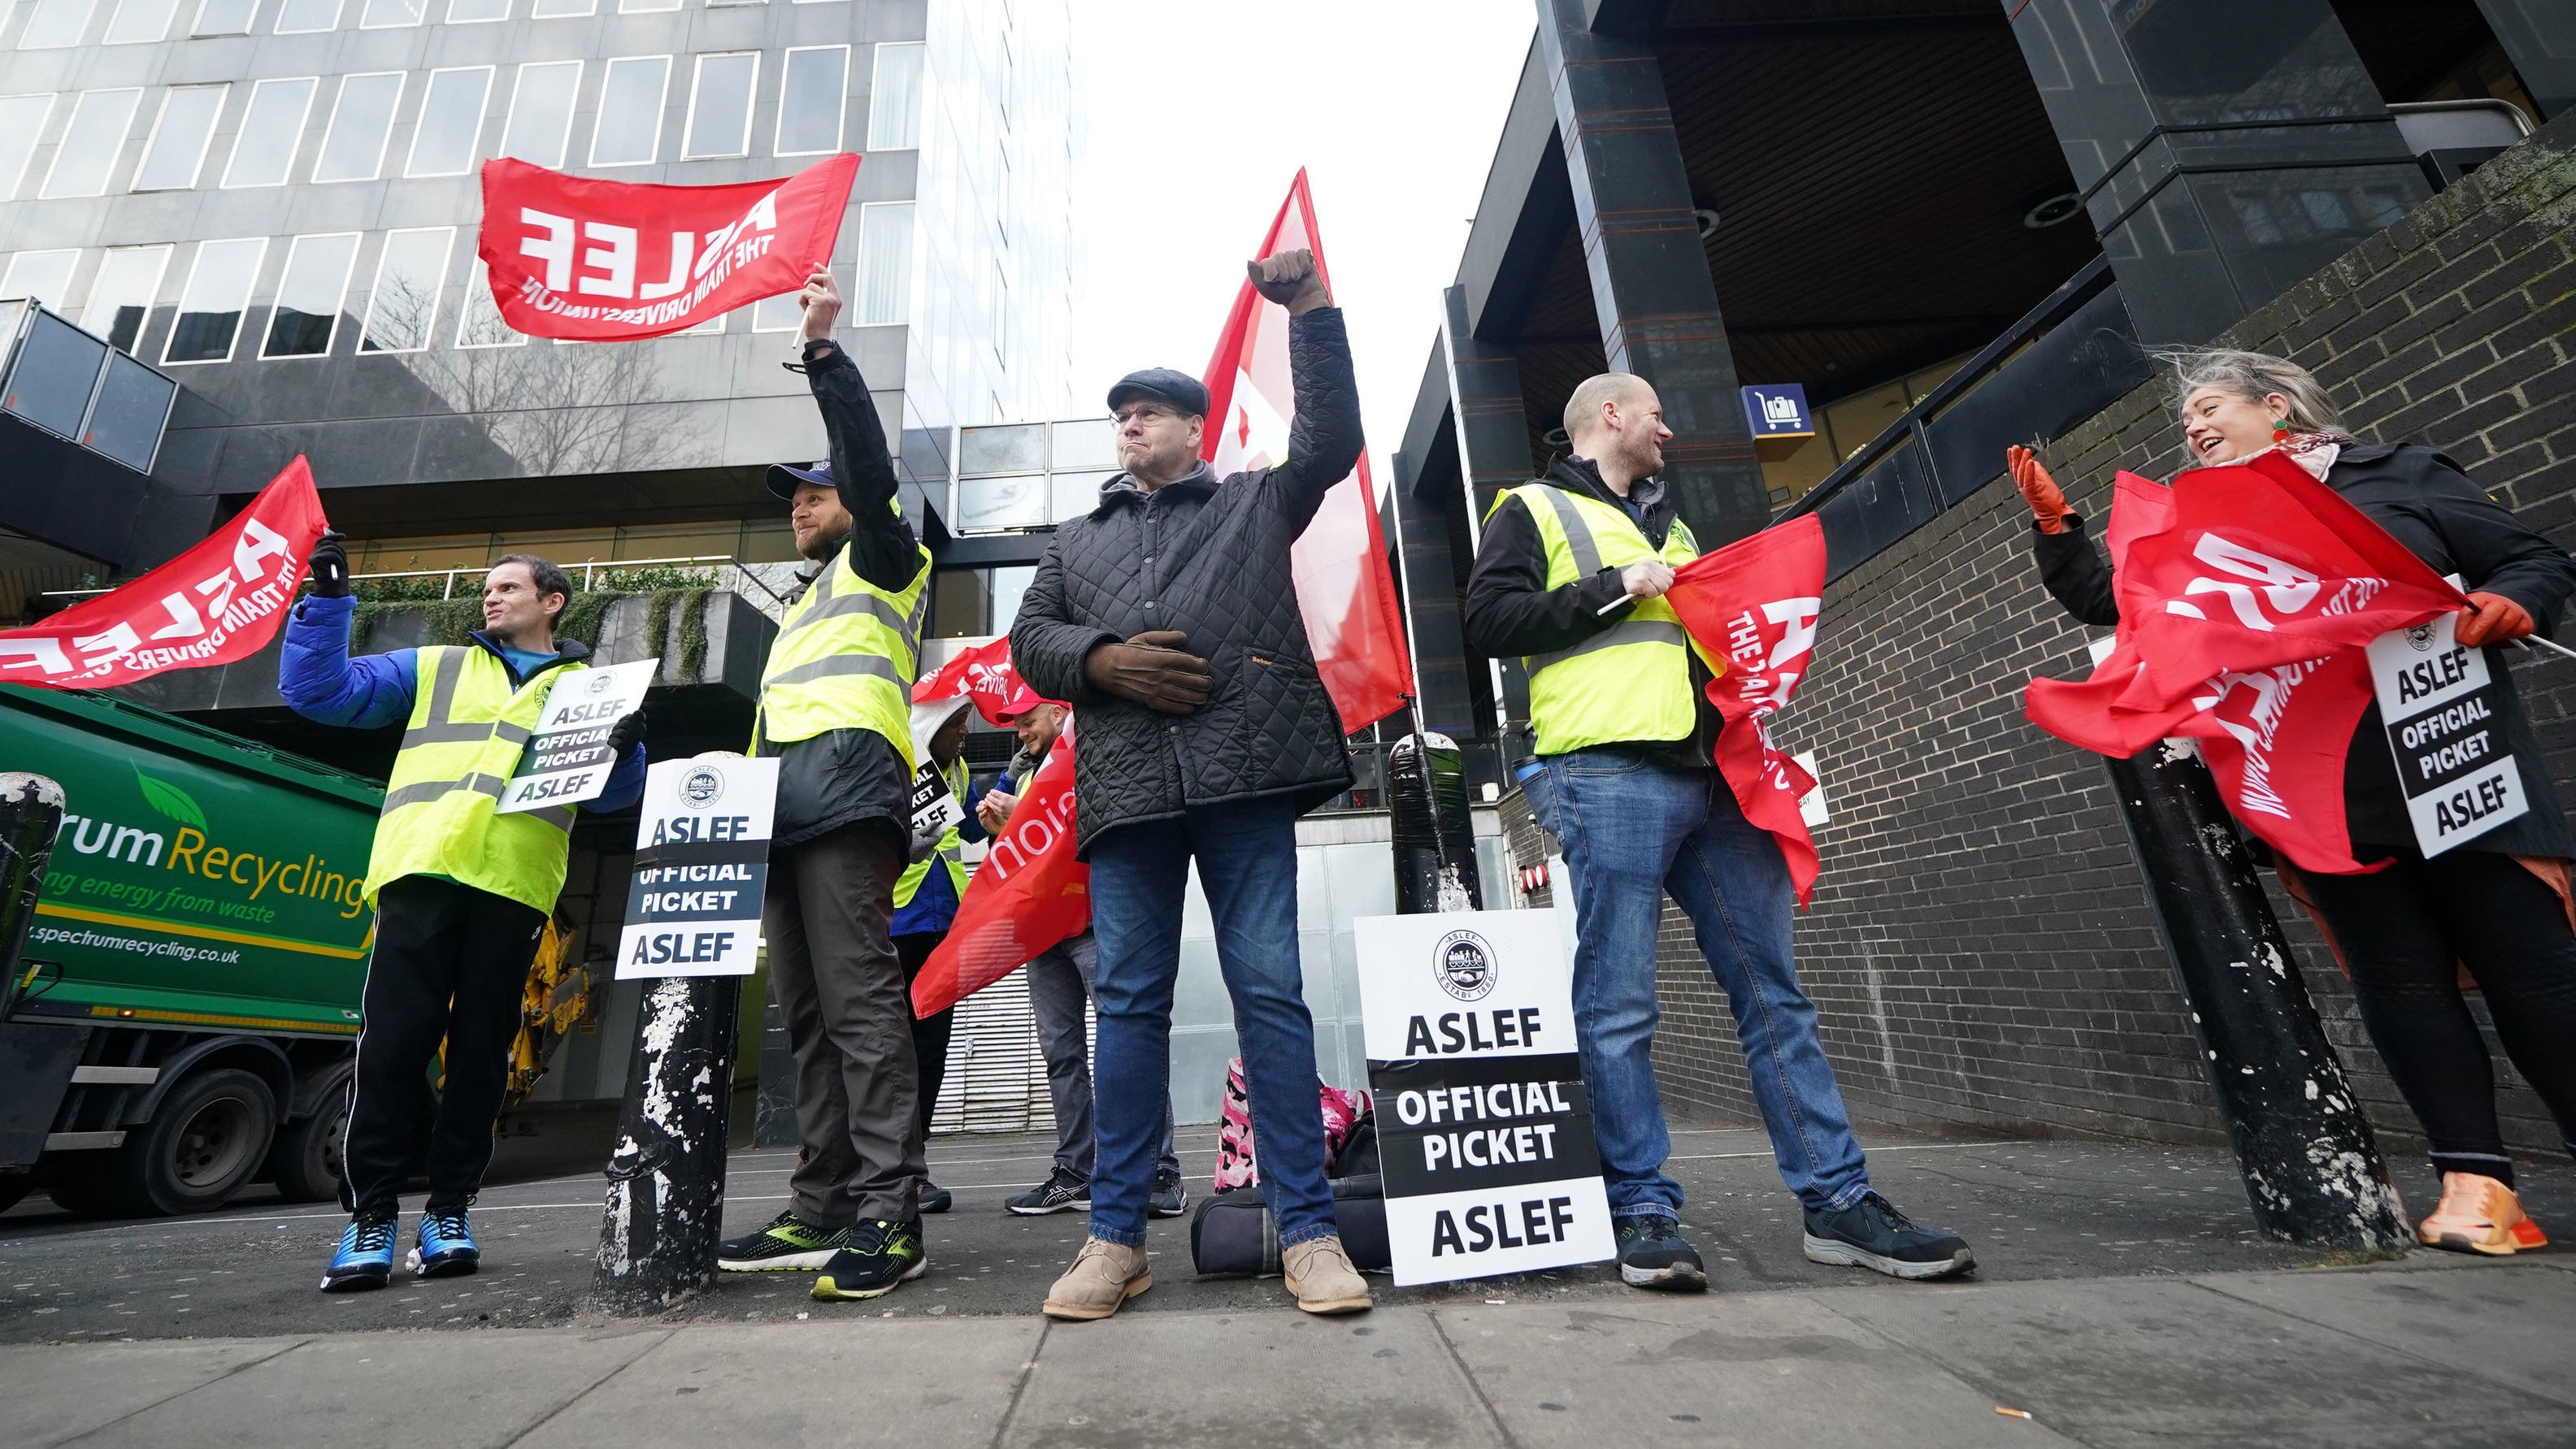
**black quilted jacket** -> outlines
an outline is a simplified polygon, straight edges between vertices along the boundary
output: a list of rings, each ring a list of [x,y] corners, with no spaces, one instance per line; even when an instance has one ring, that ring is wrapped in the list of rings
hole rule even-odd
[[[1351,473],[1363,444],[1347,337],[1340,310],[1320,307],[1289,322],[1295,408],[1286,463],[1217,480],[1208,467],[1147,494],[1121,474],[1104,483],[1098,507],[1060,527],[1024,597],[1011,634],[1014,666],[1037,693],[1077,705],[1076,777],[1079,850],[1118,825],[1173,817],[1192,807],[1286,795],[1302,813],[1348,788],[1352,780],[1338,715],[1317,673],[1290,574],[1290,547],[1310,522],[1327,490]],[[1188,651],[1208,659],[1214,682],[1209,702],[1188,716],[1167,716],[1091,689],[1083,662],[1096,646],[1162,628],[1183,630]]]

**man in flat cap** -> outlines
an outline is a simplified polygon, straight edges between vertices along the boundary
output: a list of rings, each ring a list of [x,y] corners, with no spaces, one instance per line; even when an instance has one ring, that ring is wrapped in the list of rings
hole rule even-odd
[[[781,760],[763,923],[771,980],[796,1063],[795,1106],[803,1152],[789,1180],[789,1206],[763,1227],[720,1245],[723,1271],[820,1270],[811,1292],[819,1300],[874,1298],[927,1271],[917,1202],[926,1176],[910,998],[890,933],[893,890],[910,854],[911,698],[932,562],[896,503],[898,481],[879,413],[854,362],[831,336],[843,301],[829,271],[818,267],[801,294],[803,366],[829,438],[828,462],[768,469],[767,486],[788,503],[797,550],[809,563],[803,589],[788,607],[764,668],[751,753]]]
[[[1090,513],[1061,525],[1037,569],[1011,633],[1018,673],[1040,695],[1072,701],[1082,724],[1076,750],[1078,849],[1088,862],[1097,952],[1095,1082],[1098,1142],[1088,1241],[1043,1304],[1050,1318],[1102,1319],[1152,1283],[1143,1246],[1169,1076],[1169,1038],[1185,887],[1193,859],[1210,906],[1248,1080],[1262,1177],[1281,1240],[1286,1282],[1301,1309],[1322,1314],[1366,1310],[1371,1298],[1340,1243],[1328,1184],[1311,1018],[1302,996],[1296,912],[1295,820],[1351,785],[1340,719],[1318,675],[1290,574],[1290,549],[1363,447],[1348,341],[1310,252],[1294,249],[1248,265],[1256,288],[1288,311],[1295,413],[1285,462],[1220,479],[1200,457],[1209,394],[1197,379],[1163,368],[1131,374],[1110,391],[1121,464]]]

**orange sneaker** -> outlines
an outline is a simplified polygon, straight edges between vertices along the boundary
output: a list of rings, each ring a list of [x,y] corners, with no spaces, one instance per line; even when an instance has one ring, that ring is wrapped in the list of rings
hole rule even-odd
[[[2491,1255],[2507,1255],[2548,1245],[2544,1233],[2522,1213],[2516,1193],[2496,1179],[2471,1173],[2452,1172],[2443,1174],[2443,1195],[2437,1209],[2417,1225],[2417,1238],[2429,1247]]]

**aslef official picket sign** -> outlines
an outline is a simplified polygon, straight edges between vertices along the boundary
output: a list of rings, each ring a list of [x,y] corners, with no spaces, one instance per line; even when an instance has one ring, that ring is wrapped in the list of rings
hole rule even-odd
[[[1611,1259],[1616,1250],[1579,1061],[1570,995],[1570,963],[1555,910],[1524,910],[1377,917],[1355,921],[1365,1037],[1376,1110],[1393,1271],[1402,1286],[1524,1271]]]
[[[757,963],[767,854],[772,833],[779,761],[713,753],[651,765],[644,794],[626,912],[616,962],[617,979],[752,974]]]

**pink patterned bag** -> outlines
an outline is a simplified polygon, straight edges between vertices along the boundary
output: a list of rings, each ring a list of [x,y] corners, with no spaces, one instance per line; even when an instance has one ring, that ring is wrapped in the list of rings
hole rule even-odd
[[[1214,1179],[1214,1191],[1220,1193],[1259,1183],[1259,1174],[1251,1116],[1241,1057],[1230,1059],[1221,1112],[1218,1158]],[[1325,1130],[1327,1166],[1337,1158],[1360,1120],[1372,1110],[1372,1098],[1365,1089],[1338,1089],[1319,1081],[1320,1109]]]

